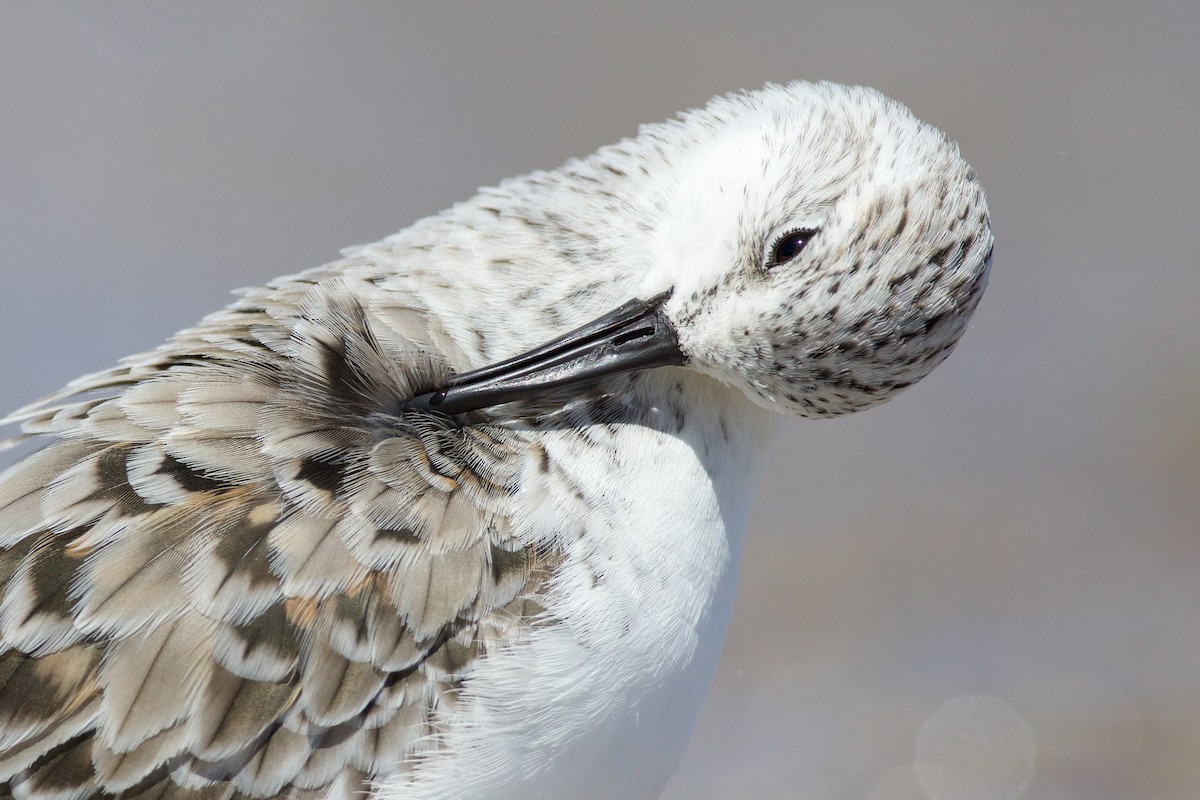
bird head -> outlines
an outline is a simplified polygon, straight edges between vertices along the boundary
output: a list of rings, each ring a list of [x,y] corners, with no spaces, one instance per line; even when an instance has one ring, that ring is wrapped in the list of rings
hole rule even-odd
[[[638,139],[615,152],[623,159],[649,152],[656,161],[649,186],[647,268],[638,298],[526,354],[454,377],[445,388],[414,399],[411,405],[456,413],[529,397],[624,371],[670,366],[689,368],[739,389],[760,406],[808,417],[832,417],[881,403],[929,373],[956,345],[986,285],[993,248],[985,197],[976,175],[945,134],[915,118],[906,107],[866,87],[800,83],[723,97],[671,124],[644,128]],[[602,150],[595,159],[616,157]]]

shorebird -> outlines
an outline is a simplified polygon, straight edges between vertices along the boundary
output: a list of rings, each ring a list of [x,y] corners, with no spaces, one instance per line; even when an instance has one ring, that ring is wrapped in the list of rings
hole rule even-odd
[[[42,800],[286,798],[644,798],[657,796],[679,759],[709,684],[731,612],[738,555],[759,463],[780,412],[818,419],[876,406],[917,381],[950,353],[986,286],[993,243],[983,190],[955,144],[899,104],[866,87],[797,83],[727,96],[558,169],[514,179],[330,264],[253,289],[151,352],[128,358],[8,417],[45,446],[0,476],[0,796]]]

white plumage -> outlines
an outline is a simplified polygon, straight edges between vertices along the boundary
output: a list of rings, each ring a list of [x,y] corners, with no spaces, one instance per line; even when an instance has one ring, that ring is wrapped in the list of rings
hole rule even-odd
[[[737,559],[756,470],[777,410],[818,418],[870,407],[921,378],[951,351],[984,289],[993,246],[982,190],[952,142],[871,89],[800,83],[729,96],[560,169],[512,180],[375,244],[346,250],[341,260],[255,290],[149,353],[130,358],[8,418],[47,445],[0,476],[0,797],[37,798],[405,798],[654,797],[679,758],[711,678],[732,606]],[[550,359],[469,372],[525,352],[634,298],[604,330],[556,340]]]

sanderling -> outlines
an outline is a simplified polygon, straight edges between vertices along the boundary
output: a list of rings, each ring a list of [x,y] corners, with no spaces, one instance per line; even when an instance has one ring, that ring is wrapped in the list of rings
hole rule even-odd
[[[918,380],[950,353],[985,287],[993,244],[983,191],[954,144],[899,104],[867,88],[800,83],[727,96],[561,168],[514,179],[328,265],[257,288],[151,352],[129,358],[7,418],[46,445],[0,476],[0,795],[22,798],[571,798],[653,798],[676,765],[710,681],[733,603],[734,573],[756,469],[778,411],[819,419],[871,407]]]

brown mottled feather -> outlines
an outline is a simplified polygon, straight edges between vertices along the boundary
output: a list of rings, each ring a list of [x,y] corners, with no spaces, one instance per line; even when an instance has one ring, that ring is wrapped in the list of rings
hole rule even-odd
[[[443,379],[448,372],[419,309],[390,309],[387,328],[356,298],[371,296],[365,284],[351,292],[327,270],[255,292],[153,352],[73,385],[58,397],[20,413],[25,433],[57,437],[0,478],[0,797],[153,800],[318,797],[336,778],[360,787],[429,746],[439,713],[495,637],[511,635],[513,621],[539,610],[533,597],[546,575],[541,556],[511,537],[507,510],[521,450],[533,450],[517,433],[401,412],[399,401]]]

